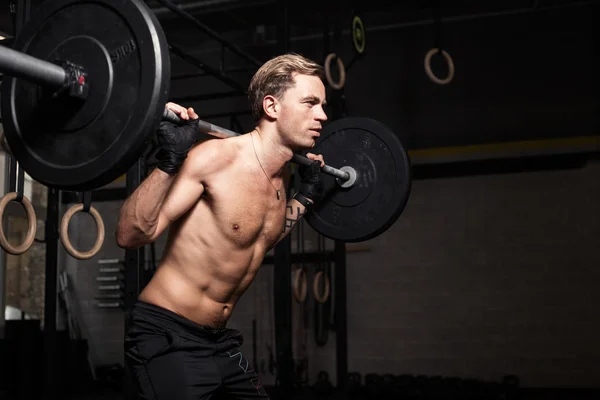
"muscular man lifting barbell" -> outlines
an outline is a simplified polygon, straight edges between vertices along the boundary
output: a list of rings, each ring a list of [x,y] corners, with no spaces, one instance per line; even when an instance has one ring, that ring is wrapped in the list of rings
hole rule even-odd
[[[242,334],[225,327],[236,302],[252,280],[267,250],[284,237],[302,216],[321,236],[347,242],[368,240],[386,231],[401,216],[411,189],[410,160],[397,135],[383,124],[370,118],[347,117],[328,124],[318,135],[325,117],[321,66],[301,57],[289,55],[268,62],[256,73],[250,88],[251,102],[258,121],[256,130],[240,136],[201,121],[193,122],[194,111],[170,103],[178,126],[163,123],[159,131],[161,146],[160,165],[124,204],[116,236],[120,246],[133,249],[156,239],[168,226],[171,230],[160,267],[131,312],[125,341],[127,362],[132,366],[145,398],[197,398],[221,390],[239,397],[266,396],[256,374],[239,351]],[[84,192],[102,187],[127,172],[139,157],[164,116],[171,76],[167,41],[155,16],[142,0],[99,0],[89,3],[76,0],[47,0],[37,8],[10,48],[0,46],[0,70],[4,75],[1,106],[10,151],[22,169],[39,182],[54,189]],[[300,165],[300,193],[287,202],[284,166],[289,159]],[[194,145],[196,131],[207,133],[219,132],[234,138],[225,141],[211,140]],[[312,155],[306,158],[292,152],[314,146]],[[8,193],[2,200],[9,202],[15,193]],[[63,21],[86,21],[69,26]]]
[[[311,206],[314,186],[318,181],[324,161],[322,156],[308,153],[307,157],[315,161],[309,166],[300,166],[301,186],[291,199],[287,199],[285,166],[297,150],[312,148],[327,117],[324,111],[325,97],[322,67],[300,55],[283,55],[268,61],[257,71],[250,84],[249,96],[254,116],[258,121],[255,129],[248,134],[221,140],[210,140],[194,145],[198,137],[195,111],[169,102],[168,108],[184,120],[182,126],[162,121],[158,136],[161,149],[158,154],[159,165],[125,202],[121,210],[116,236],[118,244],[125,248],[137,248],[153,241],[171,227],[161,263],[152,279],[141,293],[130,314],[125,343],[127,361],[134,372],[144,398],[161,399],[208,398],[210,394],[221,391],[237,398],[267,397],[266,393],[250,363],[240,350],[243,340],[240,331],[225,328],[236,302],[252,282],[267,251],[288,234],[297,222]]]
[[[172,112],[165,114],[170,84],[170,64],[168,44],[157,18],[142,0],[96,0],[90,3],[73,0],[48,0],[36,8],[13,42],[12,48],[0,46],[0,70],[4,75],[0,104],[8,145],[20,168],[41,184],[60,190],[83,192],[94,190],[110,183],[127,172],[143,153],[162,119],[180,119]],[[329,239],[352,242],[369,240],[386,231],[399,217],[407,203],[411,188],[410,160],[397,135],[384,124],[371,118],[344,117],[326,125],[313,151],[324,155],[329,164],[322,167],[323,177],[318,194],[321,199],[305,220],[313,229]],[[219,137],[239,136],[238,134],[198,120],[199,131]],[[1,240],[0,246],[14,254],[26,251],[32,241],[26,242],[18,249]],[[310,165],[310,159],[295,153],[291,160],[298,165]],[[86,21],[81,24],[65,25],[63,21]],[[7,202],[19,193],[12,192],[3,198]],[[34,231],[35,220],[30,218],[30,233]],[[94,256],[91,250],[86,257]]]

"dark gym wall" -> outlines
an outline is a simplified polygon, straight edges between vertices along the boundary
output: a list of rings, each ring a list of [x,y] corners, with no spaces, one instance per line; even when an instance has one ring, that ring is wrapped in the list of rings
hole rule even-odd
[[[363,62],[358,62],[350,71],[346,93],[349,113],[372,116],[388,123],[399,135],[409,148],[421,148],[597,134],[597,97],[594,86],[595,77],[593,55],[592,15],[587,9],[575,8],[512,16],[487,18],[443,25],[442,43],[452,57],[456,68],[453,81],[447,85],[436,85],[426,76],[423,64],[425,54],[434,44],[434,26],[427,26],[368,32],[368,55]],[[440,57],[434,57],[432,64],[439,77],[446,77],[446,66]]]
[[[486,176],[477,176],[415,181],[413,193],[405,213],[387,233],[369,242],[371,252],[348,256],[348,304],[349,366],[351,370],[470,377],[498,381],[503,374],[516,374],[527,387],[596,386],[600,380],[600,349],[597,345],[600,323],[596,317],[600,311],[598,290],[600,254],[597,250],[597,240],[600,235],[600,201],[599,164],[595,163],[580,170],[565,170]]]
[[[595,342],[600,330],[596,267],[600,262],[596,239],[600,233],[598,163],[582,169],[417,180],[405,213],[388,232],[367,243],[371,251],[348,255],[349,368],[354,371],[449,375],[497,380],[506,373],[519,374],[524,386],[593,386],[600,380],[600,352]],[[590,7],[541,12],[537,14],[476,20],[444,26],[444,41],[456,65],[456,74],[450,86],[434,85],[424,74],[423,57],[433,44],[433,26],[369,31],[367,57],[352,67],[345,88],[349,114],[374,117],[390,125],[410,148],[417,148],[526,139],[596,134],[597,126],[592,31]],[[107,240],[101,253],[89,262],[64,261],[78,273],[78,290],[88,306],[85,317],[92,333],[97,359],[104,364],[122,360],[122,313],[93,308],[96,259],[124,256],[111,242],[119,204],[98,204],[106,214]],[[247,340],[244,350],[250,354],[251,323],[258,309],[262,320],[268,319],[270,267],[265,267],[234,313],[230,325],[242,329]],[[335,337],[332,332],[325,348],[316,347],[310,332],[309,361],[311,381],[322,368],[335,377]],[[208,77],[173,84],[173,97],[203,94],[227,88]],[[201,115],[244,109],[246,100],[242,98],[181,103],[194,106]],[[292,41],[292,50],[323,60],[323,41],[317,38],[311,41]],[[91,221],[75,223],[81,247],[90,246],[95,228]],[[265,361],[269,330],[265,328],[261,336],[260,359]],[[218,52],[199,53],[208,64],[219,65]],[[194,70],[174,59],[174,73]],[[247,130],[252,128],[249,118],[240,119]],[[212,121],[228,127],[227,117]],[[347,44],[342,55],[351,53]]]
[[[389,125],[410,149],[500,142],[517,140],[595,135],[598,127],[597,113],[598,109],[597,80],[594,65],[593,5],[543,10],[534,13],[489,17],[442,24],[442,44],[452,56],[456,69],[453,81],[447,85],[436,85],[426,76],[423,64],[426,52],[434,46],[435,31],[433,25],[396,27],[392,24],[367,31],[367,50],[365,58],[355,63],[348,73],[345,90],[348,114],[373,117]],[[174,82],[173,97],[213,93],[214,78]],[[317,34],[307,39],[292,40],[292,50],[313,58],[322,63],[324,59],[323,39]],[[190,104],[209,114],[243,109],[245,99],[241,97],[232,101],[222,100]],[[341,48],[331,48],[348,64],[353,55],[350,35],[342,35]],[[203,50],[198,55],[210,65],[219,66],[220,52]],[[432,66],[439,77],[445,77],[446,67],[441,57],[433,56]],[[191,68],[174,57],[173,73]],[[229,67],[240,66],[241,59],[233,55],[227,58]],[[262,54],[268,58],[269,48],[252,48],[252,54]],[[248,84],[248,74],[231,74],[244,84]],[[244,118],[244,128],[252,129],[250,118]],[[248,39],[233,36],[236,43],[247,43]],[[368,30],[370,20],[367,14],[364,19]],[[215,122],[229,123],[226,118]],[[199,47],[203,39],[198,36]]]

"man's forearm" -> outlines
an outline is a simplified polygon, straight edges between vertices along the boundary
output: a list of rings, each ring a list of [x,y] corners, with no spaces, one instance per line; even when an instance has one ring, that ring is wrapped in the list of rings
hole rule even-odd
[[[168,174],[161,170],[156,168],[138,187],[126,200],[121,209],[116,234],[118,244],[123,247],[138,247],[144,245],[154,233],[156,229],[160,213],[161,207],[175,179],[175,175]]]

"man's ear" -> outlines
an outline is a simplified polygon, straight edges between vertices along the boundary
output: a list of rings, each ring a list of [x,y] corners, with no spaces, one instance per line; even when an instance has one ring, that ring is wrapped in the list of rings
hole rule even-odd
[[[265,115],[266,116],[271,119],[277,119],[279,110],[279,103],[277,99],[273,96],[272,95],[268,95],[263,98],[263,108]]]

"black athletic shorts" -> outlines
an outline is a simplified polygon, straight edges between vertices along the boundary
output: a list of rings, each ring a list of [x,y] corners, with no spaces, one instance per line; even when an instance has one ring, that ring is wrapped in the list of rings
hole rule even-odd
[[[244,339],[239,331],[225,328],[215,329],[199,325],[170,311],[154,305],[138,301],[132,309],[128,316],[125,334],[125,360],[132,372],[141,399],[245,399],[268,398],[265,390],[247,358],[242,353],[240,349]]]

